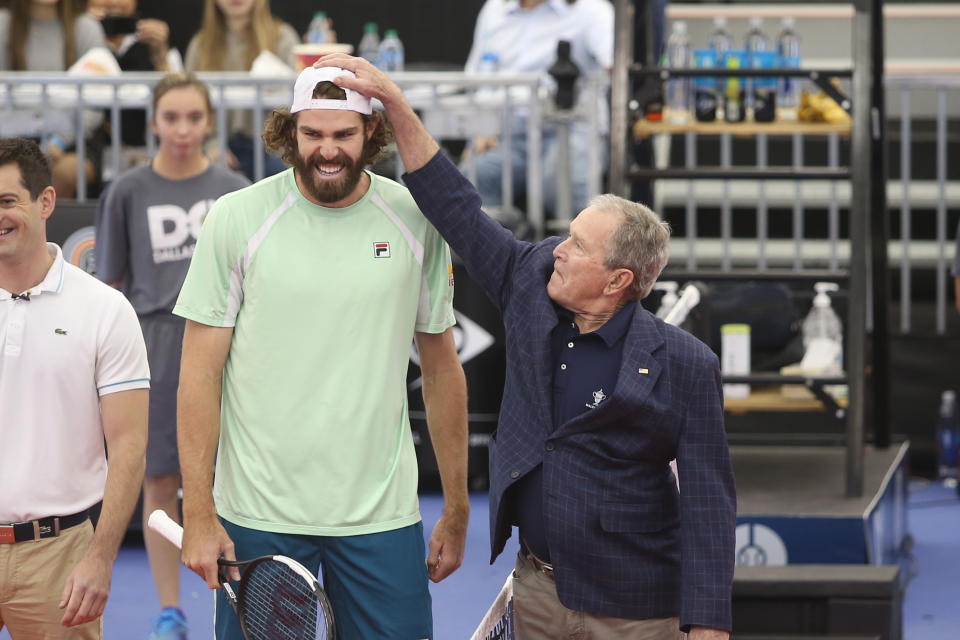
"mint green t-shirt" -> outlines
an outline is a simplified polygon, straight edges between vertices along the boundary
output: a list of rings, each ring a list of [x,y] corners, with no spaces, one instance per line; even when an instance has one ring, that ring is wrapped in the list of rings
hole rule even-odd
[[[206,216],[174,313],[207,326],[235,327],[224,371],[220,437],[214,491],[218,514],[238,525],[273,532],[318,535],[355,535],[391,530],[419,522],[417,465],[408,418],[406,376],[413,332],[440,333],[453,325],[453,279],[448,247],[425,218],[404,186],[370,173],[371,186],[361,200],[346,208],[324,208],[311,203],[299,191],[291,169],[249,187],[221,197]]]

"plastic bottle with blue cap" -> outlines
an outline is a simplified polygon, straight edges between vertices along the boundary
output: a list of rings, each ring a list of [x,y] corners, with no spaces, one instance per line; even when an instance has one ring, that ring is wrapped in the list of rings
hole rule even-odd
[[[306,35],[306,42],[312,44],[328,44],[331,40],[331,36],[327,17],[325,11],[316,11],[308,27]]]

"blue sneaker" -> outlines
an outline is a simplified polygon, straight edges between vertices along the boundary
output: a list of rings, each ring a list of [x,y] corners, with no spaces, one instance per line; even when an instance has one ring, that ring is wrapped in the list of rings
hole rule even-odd
[[[161,610],[160,614],[151,620],[152,630],[148,640],[188,640],[187,632],[188,630],[185,617],[183,613],[179,608],[173,607],[168,607]]]

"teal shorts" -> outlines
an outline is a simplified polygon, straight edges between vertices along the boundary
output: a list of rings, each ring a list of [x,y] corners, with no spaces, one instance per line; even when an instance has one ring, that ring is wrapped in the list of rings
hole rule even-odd
[[[337,638],[372,640],[414,640],[433,637],[432,602],[429,591],[422,523],[380,533],[339,537],[271,533],[239,526],[220,518],[234,544],[236,556],[240,561],[266,555],[284,555],[294,559],[313,571],[320,570],[321,581],[333,607]],[[243,640],[240,625],[221,589],[216,594],[215,640]]]

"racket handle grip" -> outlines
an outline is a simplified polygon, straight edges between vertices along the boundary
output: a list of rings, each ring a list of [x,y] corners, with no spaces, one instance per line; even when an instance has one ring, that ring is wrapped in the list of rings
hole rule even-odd
[[[182,527],[173,520],[163,510],[157,509],[151,513],[148,519],[148,526],[175,545],[178,549],[182,547],[183,531]]]

